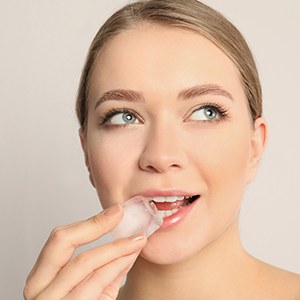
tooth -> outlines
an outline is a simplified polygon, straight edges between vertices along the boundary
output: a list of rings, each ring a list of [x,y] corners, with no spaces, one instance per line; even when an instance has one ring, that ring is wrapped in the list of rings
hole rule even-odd
[[[165,211],[159,211],[161,210],[158,211],[159,217],[164,218],[165,216]]]
[[[183,200],[189,197],[181,196],[165,196],[167,197],[159,196],[155,196],[157,197],[148,198],[149,200],[153,200],[153,201],[162,203],[163,202],[170,202],[170,203]]]
[[[172,211],[171,209],[172,214],[176,213],[179,209],[173,209]]]
[[[165,196],[166,202],[174,202],[178,200],[178,197],[176,196],[167,196],[166,198]]]
[[[168,211],[170,210],[166,211],[165,212],[165,216],[167,217],[171,215],[172,215],[172,211]]]
[[[166,202],[165,197],[157,196],[150,199],[156,202],[165,202],[165,200]]]

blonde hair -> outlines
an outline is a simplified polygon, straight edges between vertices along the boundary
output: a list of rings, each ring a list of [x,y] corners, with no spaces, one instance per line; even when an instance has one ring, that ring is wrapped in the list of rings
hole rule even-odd
[[[219,47],[234,63],[239,71],[244,90],[248,101],[249,108],[253,121],[262,115],[262,96],[261,87],[257,70],[252,54],[245,40],[242,35],[233,24],[228,21],[223,15],[202,3],[196,0],[147,0],[143,1],[138,1],[127,5],[111,16],[104,24],[97,33],[89,49],[86,62],[81,77],[76,105],[76,111],[79,123],[85,133],[87,125],[88,99],[89,85],[94,64],[97,57],[101,52],[107,41],[122,31],[130,29],[139,25],[140,23],[149,22],[193,31],[207,38]]]

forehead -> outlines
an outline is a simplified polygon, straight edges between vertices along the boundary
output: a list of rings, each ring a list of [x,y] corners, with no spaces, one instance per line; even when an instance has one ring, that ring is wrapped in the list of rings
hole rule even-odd
[[[142,24],[132,29],[123,31],[110,40],[101,52],[96,61],[94,66],[94,70],[91,82],[91,94],[98,94],[111,89],[124,88],[138,90],[150,87],[161,91],[164,89],[179,90],[191,85],[211,83],[215,83],[240,93],[243,93],[241,82],[239,77],[239,73],[233,62],[228,58],[222,50],[209,40],[201,35],[189,30],[176,28],[154,24]]]

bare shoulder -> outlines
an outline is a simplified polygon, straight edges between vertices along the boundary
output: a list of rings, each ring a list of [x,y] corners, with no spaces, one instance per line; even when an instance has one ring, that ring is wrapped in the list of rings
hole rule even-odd
[[[300,300],[300,275],[292,272],[287,271],[260,261],[257,263],[260,265],[259,280],[259,284],[264,291],[266,291],[266,299],[295,300]]]

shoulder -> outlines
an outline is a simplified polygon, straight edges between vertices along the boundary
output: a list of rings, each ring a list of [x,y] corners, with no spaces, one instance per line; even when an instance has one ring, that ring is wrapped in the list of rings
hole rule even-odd
[[[271,265],[261,262],[259,262],[260,266],[259,279],[258,285],[260,285],[262,289],[266,292],[265,299],[296,300],[300,300],[300,275],[292,272],[287,271]]]

